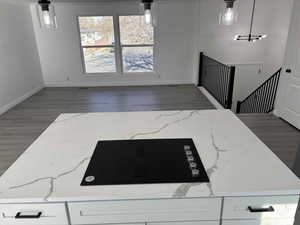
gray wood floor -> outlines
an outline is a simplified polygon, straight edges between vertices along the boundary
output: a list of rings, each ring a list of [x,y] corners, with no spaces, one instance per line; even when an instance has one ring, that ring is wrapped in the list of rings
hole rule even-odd
[[[17,158],[50,124],[59,114],[64,113],[94,112],[125,111],[169,110],[214,109],[213,105],[201,93],[197,88],[191,85],[181,85],[177,86],[151,86],[129,87],[108,87],[86,88],[46,88],[17,106],[0,116],[0,176]],[[284,163],[291,168],[294,164],[298,143],[300,139],[300,132],[280,119],[270,114],[240,114],[239,117]],[[299,223],[295,223],[300,225],[300,218]]]
[[[238,117],[267,145],[286,165],[292,169],[295,162],[296,155],[298,147],[300,143],[300,132],[295,128],[290,125],[284,121],[271,114],[239,114]]]

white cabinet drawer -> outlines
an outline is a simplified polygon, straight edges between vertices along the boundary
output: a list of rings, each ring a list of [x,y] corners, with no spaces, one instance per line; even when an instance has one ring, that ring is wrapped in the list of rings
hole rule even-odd
[[[255,219],[276,218],[294,218],[297,208],[299,196],[272,196],[270,197],[229,197],[224,199],[223,219]]]
[[[220,221],[194,221],[190,222],[173,222],[157,223],[148,223],[146,224],[155,225],[220,225]]]
[[[200,199],[180,199],[158,200],[143,200],[121,201],[84,202],[70,203],[68,205],[71,219],[71,223],[76,225],[87,224],[119,223],[130,223],[164,221],[180,221],[203,220],[220,220],[221,198],[202,198]]]
[[[69,225],[68,221],[65,204],[61,203],[57,204],[49,203],[43,204],[0,204],[0,224],[7,225]]]
[[[228,220],[224,221],[223,219],[222,225],[293,225],[294,223],[294,219],[268,219],[264,220],[231,220],[233,221]]]

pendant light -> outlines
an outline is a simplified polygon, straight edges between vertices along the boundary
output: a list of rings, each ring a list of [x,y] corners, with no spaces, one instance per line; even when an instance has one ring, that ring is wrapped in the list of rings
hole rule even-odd
[[[219,23],[223,25],[232,25],[237,19],[238,14],[237,11],[237,5],[236,0],[224,0],[224,2],[223,2],[219,17]],[[225,1],[225,5],[224,3]]]
[[[142,3],[144,7],[144,11],[145,23],[147,24],[151,24],[152,22],[152,18],[151,9],[153,1],[154,0],[142,0]]]
[[[266,38],[267,36],[266,34],[256,35],[255,36],[252,32],[253,28],[253,23],[255,10],[256,4],[256,0],[253,0],[252,14],[251,17],[250,30],[248,35],[236,35],[234,38],[234,40],[240,41],[244,41],[255,42],[258,40],[261,40]]]
[[[40,22],[42,28],[53,29],[57,28],[56,18],[55,11],[53,5],[53,3],[49,0],[40,0],[38,3],[38,10]]]

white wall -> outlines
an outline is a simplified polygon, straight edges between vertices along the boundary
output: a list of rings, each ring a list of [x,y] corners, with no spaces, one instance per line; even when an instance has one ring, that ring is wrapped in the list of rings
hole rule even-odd
[[[1,28],[0,42],[0,114],[4,112],[10,108],[43,87],[43,81],[39,62],[39,58],[35,40],[29,4],[22,4],[11,1],[5,2],[0,0],[0,30]]]
[[[268,18],[272,21],[269,30],[269,35],[267,44],[267,50],[266,48],[264,63],[265,63],[264,67],[267,72],[277,71],[283,64],[284,62],[285,53],[288,36],[290,23],[294,0],[272,0],[272,4],[270,4],[270,9],[271,7],[272,15]]]
[[[193,83],[195,78],[196,69],[195,64],[197,49],[194,48],[195,44],[195,28],[194,24],[195,14],[195,0],[173,0],[171,1],[163,1],[158,3],[157,19],[158,23],[155,29],[155,40],[157,44],[155,50],[157,58],[155,64],[157,76],[141,75],[130,75],[104,76],[99,74],[91,75],[84,74],[83,71],[80,50],[80,43],[76,16],[81,15],[102,15],[139,13],[139,1],[133,2],[87,3],[56,3],[56,11],[58,23],[58,30],[52,31],[42,30],[39,25],[35,5],[31,6],[35,30],[42,68],[44,78],[46,86],[86,86],[111,85],[164,84]]]
[[[253,43],[232,40],[236,34],[249,34],[249,29],[253,0],[238,0],[239,6],[238,10],[239,14],[238,22],[232,26],[222,26],[218,24],[218,17],[219,9],[223,1],[221,0],[199,0],[198,3],[199,12],[198,17],[198,37],[197,41],[199,51],[203,51],[208,55],[221,61],[226,64],[236,64],[236,72],[235,87],[233,95],[234,105],[234,109],[237,100],[242,100],[246,97],[277,70],[282,66],[288,31],[288,25],[290,21],[290,15],[293,0],[263,0],[257,1],[253,29],[253,34],[267,34],[269,38]]]

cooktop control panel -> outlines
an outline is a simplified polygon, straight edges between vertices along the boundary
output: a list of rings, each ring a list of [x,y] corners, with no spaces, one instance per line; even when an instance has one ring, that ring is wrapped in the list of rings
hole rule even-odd
[[[200,172],[197,166],[197,162],[196,164],[195,159],[192,151],[191,150],[191,146],[189,145],[184,145],[184,148],[188,162],[189,162],[189,166],[191,170],[192,176],[195,177],[199,176],[200,174]]]

